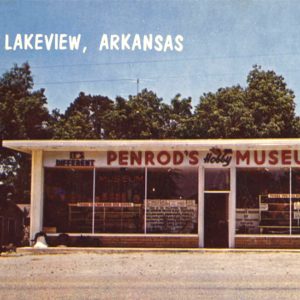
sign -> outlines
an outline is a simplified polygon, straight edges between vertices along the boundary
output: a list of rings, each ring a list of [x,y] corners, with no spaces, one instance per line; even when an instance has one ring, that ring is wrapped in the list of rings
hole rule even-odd
[[[236,150],[236,165],[239,166],[285,166],[300,165],[300,151],[296,150],[256,150],[252,151],[248,150],[244,151]]]
[[[287,193],[283,194],[268,194],[267,197],[270,198],[279,198],[283,199],[296,198],[300,198],[300,194],[292,194]]]
[[[299,211],[295,211],[294,214],[294,219],[295,219],[299,220],[300,218],[300,212]]]
[[[225,167],[229,165],[232,159],[232,150],[230,149],[226,149],[222,150],[217,148],[212,148],[209,153],[207,153],[203,160],[205,164],[219,164]]]
[[[257,209],[243,209],[237,208],[236,211],[236,223],[237,233],[240,234],[246,234],[244,233],[251,234],[257,234],[259,231],[259,210]]]
[[[94,165],[94,160],[77,160],[67,159],[69,160],[64,159],[60,160],[61,159],[57,159],[56,162],[56,166],[59,167],[93,167]]]
[[[70,159],[56,159],[56,166],[59,167],[93,167],[94,165],[95,160],[91,159],[85,159],[84,152],[70,152],[70,156],[69,154]]]
[[[193,166],[198,165],[200,158],[199,159],[200,153],[197,151],[166,151],[161,151],[156,152],[152,151],[107,151],[106,162],[107,166],[178,166],[186,164]]]
[[[268,211],[268,203],[260,203],[260,210],[263,211]]]
[[[203,151],[194,149],[190,150],[187,144],[187,150],[172,150],[172,144],[164,150],[140,150],[136,149],[128,150],[119,150],[95,151],[84,152],[80,151],[64,152],[51,152],[45,153],[44,160],[44,165],[48,167],[58,166],[59,167],[152,167],[195,167],[199,166],[223,168],[227,168],[233,165],[237,167],[262,167],[266,168],[273,167],[279,167],[300,166],[300,150],[239,150],[212,148],[208,151]]]
[[[84,152],[70,152],[70,159],[82,159],[86,158],[84,156]]]

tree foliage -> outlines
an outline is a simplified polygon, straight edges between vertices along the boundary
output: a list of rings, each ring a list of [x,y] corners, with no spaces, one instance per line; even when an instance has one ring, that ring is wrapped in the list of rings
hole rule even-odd
[[[293,137],[298,135],[300,127],[299,118],[295,116],[295,109],[294,94],[286,85],[282,76],[277,75],[274,71],[265,71],[255,65],[248,75],[246,87],[236,86],[220,88],[215,92],[206,93],[201,96],[199,103],[193,111],[192,98],[183,98],[178,93],[168,105],[152,91],[145,89],[136,95],[131,95],[126,99],[119,96],[113,101],[106,97],[86,95],[82,92],[70,105],[64,114],[60,114],[57,110],[52,113],[52,126],[55,138],[76,139],[150,139],[173,138],[257,138],[280,137]]]
[[[194,118],[195,120],[196,136],[203,138],[269,138],[292,137],[297,136],[298,128],[298,120],[295,116],[294,92],[287,88],[282,76],[278,76],[274,71],[265,71],[255,65],[247,77],[247,84],[246,88],[235,86],[227,88],[221,88],[215,93],[208,93],[203,95],[200,99],[200,103],[196,108]]]
[[[77,98],[69,106],[64,114],[62,114],[57,110],[52,111],[52,118],[53,138],[58,139],[98,139],[105,138],[104,132],[107,121],[107,115],[111,110],[114,102],[107,97],[86,95],[82,91]]]
[[[196,107],[195,116],[195,125],[197,137],[208,138],[229,138],[250,137],[253,133],[253,119],[251,114],[246,105],[245,91],[239,86],[228,88],[221,88],[215,93],[204,94],[200,99],[200,104]]]
[[[43,89],[32,91],[33,85],[33,81],[29,65],[26,63],[19,67],[16,65],[9,71],[3,74],[3,75],[0,79],[0,130],[1,138],[6,139],[36,139],[49,137],[48,127],[49,115],[46,106],[47,101]]]
[[[171,101],[171,104],[164,107],[164,114],[166,121],[167,127],[166,125],[165,132],[166,130],[165,136],[169,138],[191,138],[194,136],[193,115],[192,98],[181,98],[181,94],[177,94]]]
[[[19,67],[16,65],[10,70],[4,73],[0,79],[0,133],[1,139],[34,139],[47,138],[51,137],[51,130],[49,124],[49,115],[46,106],[47,103],[43,88],[33,92],[33,80],[29,65],[26,63]],[[23,198],[23,192],[29,189],[29,179],[28,177],[30,165],[28,158],[25,154],[18,153],[2,148],[0,155],[0,179],[2,188],[10,185],[14,185],[14,189],[18,191],[17,196]]]
[[[247,83],[248,85],[245,91],[246,97],[246,104],[253,117],[254,128],[254,133],[255,137],[267,137],[271,138],[278,137],[288,137],[295,136],[294,128],[295,116],[295,104],[294,99],[295,97],[293,91],[287,88],[283,77],[278,75],[273,71],[263,71],[259,66],[254,66],[253,70],[251,70],[247,78]]]
[[[123,114],[122,120],[119,120],[122,122],[122,126],[127,132],[123,132],[123,136],[118,136],[117,131],[115,134],[117,138],[142,139],[158,139],[163,137],[163,131],[165,126],[162,111],[163,106],[162,102],[163,100],[157,96],[154,92],[144,89],[143,91],[135,96],[129,96],[129,100],[124,103],[127,107],[126,107],[125,111],[128,115],[124,115],[124,107],[121,111]],[[115,112],[118,114],[118,111]]]
[[[163,111],[165,106],[160,98],[153,92],[145,89],[137,95],[133,96],[129,96],[128,100],[118,96],[114,102],[107,97],[86,95],[82,92],[66,110],[65,114],[61,115],[57,110],[52,113],[52,122],[54,130],[54,138],[77,139],[135,139],[158,138],[164,138],[164,133],[165,123]]]

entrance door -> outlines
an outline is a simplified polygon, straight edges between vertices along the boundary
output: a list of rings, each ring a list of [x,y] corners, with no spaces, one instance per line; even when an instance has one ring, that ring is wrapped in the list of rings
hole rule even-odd
[[[228,193],[206,193],[204,200],[204,247],[211,248],[224,248],[228,247]]]

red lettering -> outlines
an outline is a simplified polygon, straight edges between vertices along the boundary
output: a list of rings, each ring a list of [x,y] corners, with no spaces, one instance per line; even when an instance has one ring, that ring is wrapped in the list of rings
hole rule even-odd
[[[236,151],[236,164],[239,165],[241,161],[245,161],[246,159],[246,165],[249,165],[250,161],[250,151],[245,151],[243,155],[240,151]]]
[[[108,151],[107,154],[107,165],[111,165],[111,163],[117,159],[117,155],[115,151]]]
[[[282,164],[286,165],[290,165],[291,163],[291,150],[282,150],[281,155],[282,160]]]
[[[166,151],[160,151],[157,156],[157,161],[162,165],[166,165],[170,162],[171,158],[170,154]],[[164,158],[165,156],[165,160]]]
[[[199,163],[199,159],[198,157],[199,155],[198,151],[190,151],[188,157],[189,155],[189,164],[192,165],[196,165]]]
[[[178,165],[182,164],[183,160],[184,160],[184,156],[182,152],[178,151],[174,151],[173,154],[173,163],[174,165]]]
[[[142,153],[143,152],[139,151],[137,153],[133,151],[130,154],[130,165],[134,165],[136,163],[137,165],[141,165],[142,163]]]
[[[145,164],[146,166],[150,164],[152,165],[156,164],[154,162],[154,153],[151,151],[145,151]]]
[[[261,153],[261,158],[259,161],[258,155],[258,151],[254,151],[254,161],[257,165],[261,165],[265,163],[266,155],[265,150],[262,150]]]
[[[119,165],[128,165],[128,151],[119,151]]]
[[[300,164],[299,157],[298,158],[299,153],[296,149],[294,152],[294,159],[296,164]]]
[[[274,150],[273,150],[269,152],[269,163],[270,165],[274,165],[278,164],[278,151]]]

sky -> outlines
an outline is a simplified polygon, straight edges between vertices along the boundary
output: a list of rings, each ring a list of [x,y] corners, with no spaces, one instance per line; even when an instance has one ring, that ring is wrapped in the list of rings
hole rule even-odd
[[[268,0],[261,1],[241,0],[214,1],[186,0],[168,0],[162,1],[150,0],[136,1],[132,0],[74,1],[28,1],[0,0],[0,72],[10,69],[14,63],[21,64],[27,61],[31,67],[35,85],[34,89],[45,88],[49,109],[58,108],[63,112],[82,90],[86,94],[109,96],[112,100],[117,96],[128,97],[145,88],[152,90],[167,103],[178,93],[185,97],[192,97],[193,105],[197,105],[202,94],[209,92],[215,92],[218,88],[236,85],[246,86],[247,75],[255,64],[261,65],[264,70],[273,70],[279,75],[283,76],[288,87],[294,91],[296,96],[296,113],[300,115],[300,1]],[[129,50],[99,50],[100,41],[104,33],[108,36],[125,34],[163,36],[171,35],[172,39],[179,35],[183,36],[183,51]],[[49,35],[52,33],[74,35],[81,34],[80,47],[79,51],[63,50],[23,50],[18,48],[14,51],[6,49],[5,36],[9,36],[9,44],[13,45],[16,35],[35,34]]]

